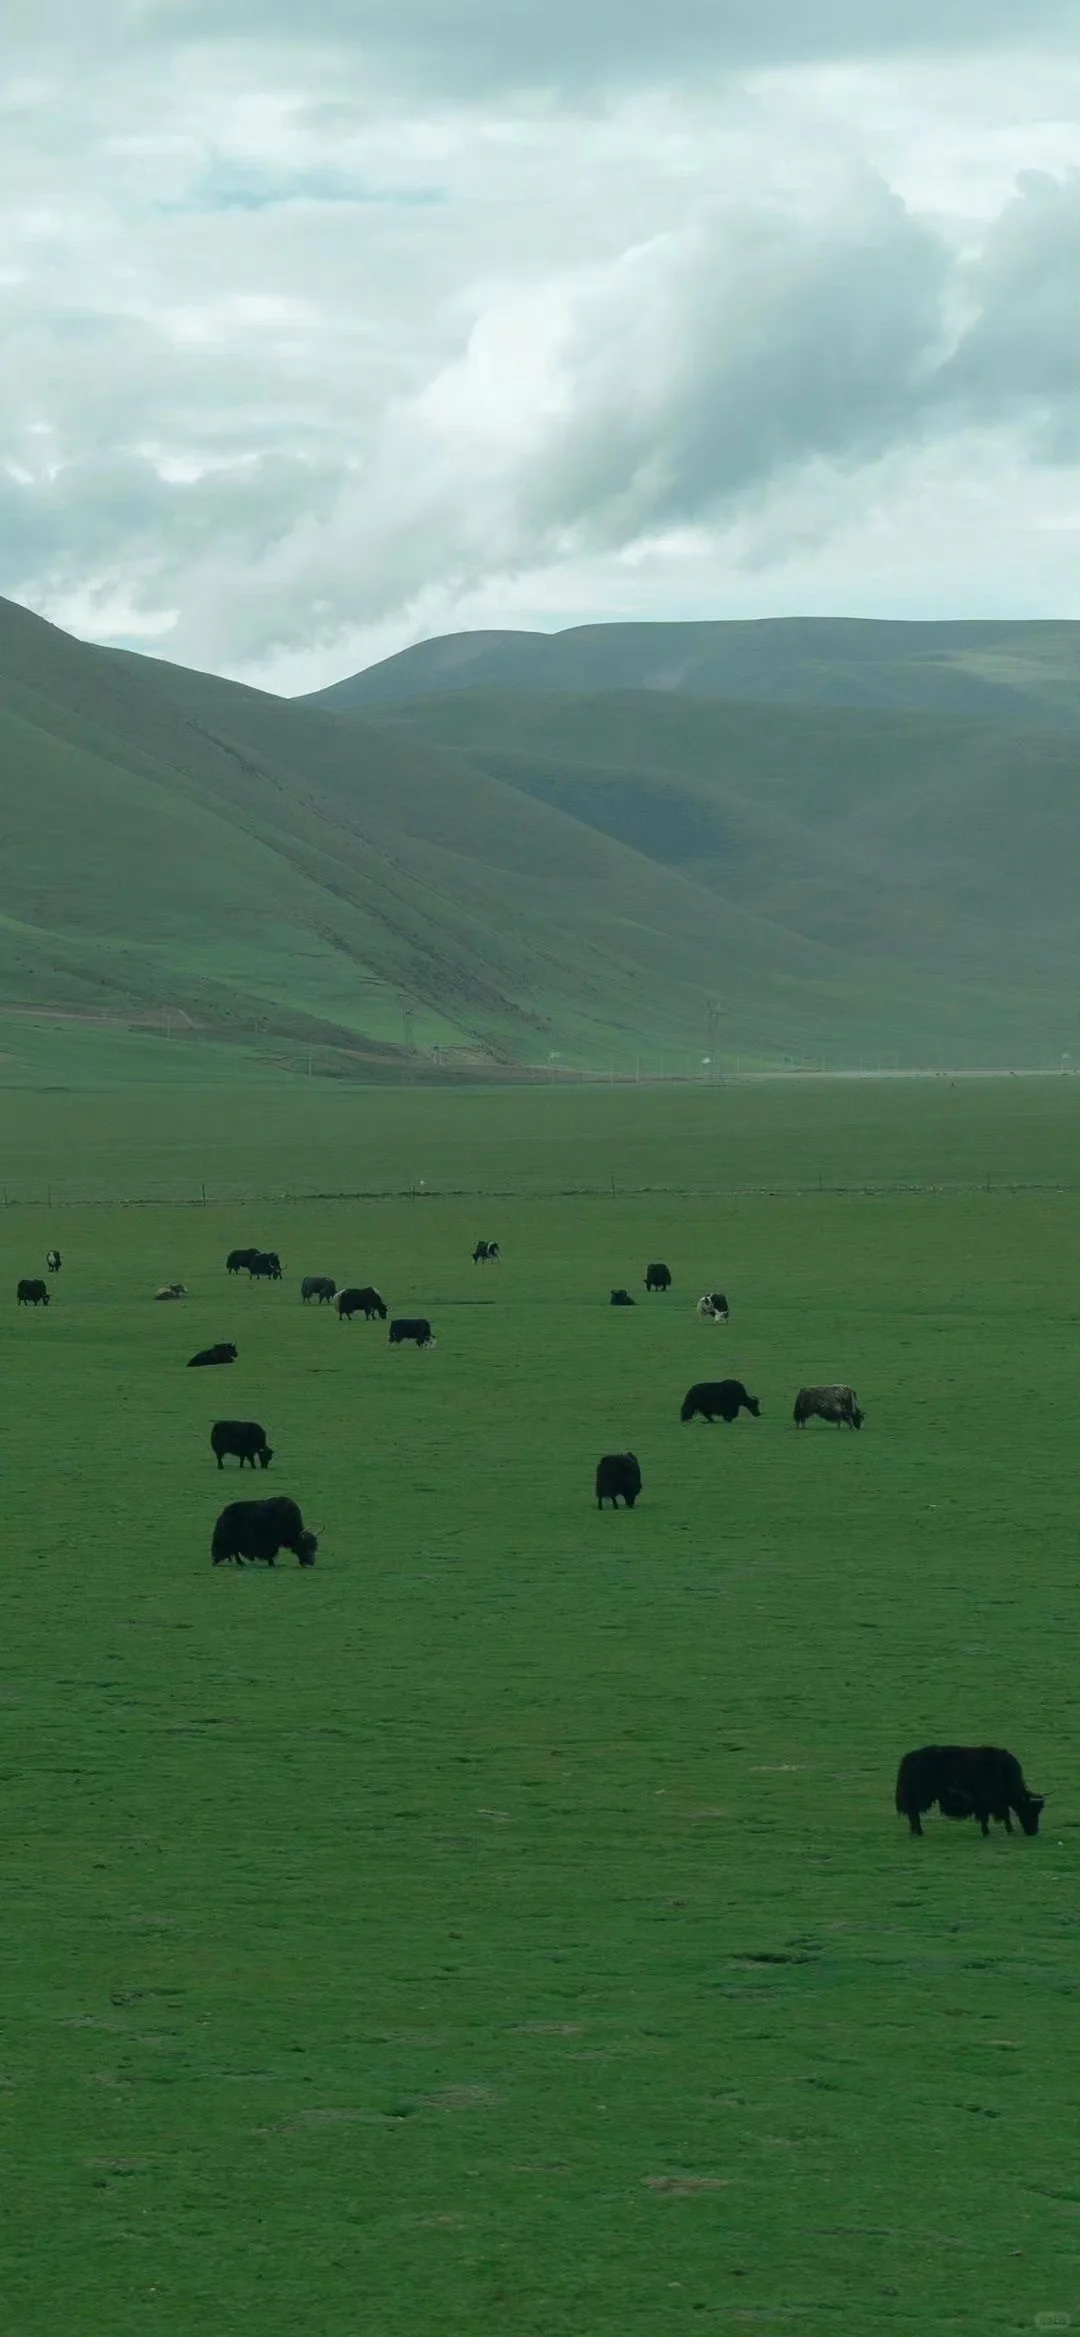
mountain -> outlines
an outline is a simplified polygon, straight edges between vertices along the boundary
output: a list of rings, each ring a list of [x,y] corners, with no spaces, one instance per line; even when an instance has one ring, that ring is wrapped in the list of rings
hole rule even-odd
[[[554,634],[506,631],[465,633],[422,642],[314,695],[310,702],[335,711],[369,713],[457,690],[584,695],[632,690],[759,703],[950,715],[1000,723],[1080,727],[1080,622],[1026,621],[928,623],[846,619],[778,619],[744,622],[630,623],[577,627]]]
[[[392,1066],[410,1049],[442,1049],[449,1064],[618,1066],[699,1063],[703,1052],[758,1061],[1044,1063],[1072,1044],[1077,808],[1075,735],[965,719],[757,707],[653,692],[565,695],[464,691],[361,717],[307,701],[288,701],[148,658],[86,646],[14,604],[0,602],[0,1006],[13,1016],[42,1007],[121,1021],[159,1017],[284,1055],[317,1048],[321,1069]]]

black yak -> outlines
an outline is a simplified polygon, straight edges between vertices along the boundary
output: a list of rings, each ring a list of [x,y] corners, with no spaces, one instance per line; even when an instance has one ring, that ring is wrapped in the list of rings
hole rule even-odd
[[[277,1281],[282,1279],[282,1270],[278,1254],[254,1252],[249,1259],[248,1270],[250,1279],[269,1279]]]
[[[61,1255],[58,1249],[52,1248],[47,1253],[46,1264],[50,1273],[56,1273],[60,1271],[62,1263]]]
[[[330,1303],[335,1299],[336,1285],[333,1279],[322,1276],[309,1276],[304,1278],[301,1284],[301,1295],[304,1305],[308,1304],[312,1298],[316,1298],[320,1304]]]
[[[623,1288],[611,1290],[610,1305],[614,1307],[625,1307],[632,1306],[636,1303],[630,1294]]]
[[[1024,1834],[1036,1836],[1045,1797],[1028,1791],[1016,1756],[997,1747],[928,1746],[904,1755],[898,1771],[895,1799],[897,1813],[908,1818],[911,1834],[922,1835],[921,1816],[937,1801],[943,1815],[955,1819],[976,1816],[984,1836],[989,1834],[991,1818],[1001,1823],[1011,1832],[1010,1809],[1018,1816]]]
[[[416,1344],[418,1348],[435,1346],[436,1342],[433,1336],[430,1323],[426,1318],[400,1318],[391,1322],[389,1334],[389,1343],[394,1345],[409,1342]]]
[[[17,1302],[20,1306],[29,1304],[49,1306],[51,1300],[44,1281],[40,1279],[21,1279],[17,1286]]]
[[[802,1428],[812,1416],[856,1430],[861,1429],[865,1416],[859,1407],[853,1390],[847,1385],[836,1384],[801,1388],[796,1398],[793,1415],[795,1425]]]
[[[337,1294],[335,1305],[340,1321],[349,1321],[355,1313],[363,1313],[367,1322],[376,1319],[383,1320],[387,1318],[387,1307],[380,1293],[372,1286],[361,1288],[351,1288]]]
[[[610,1500],[612,1507],[617,1508],[620,1496],[627,1508],[632,1508],[642,1489],[641,1471],[636,1456],[629,1453],[604,1455],[597,1464],[595,1484],[597,1507],[601,1510],[605,1500]]]
[[[292,1550],[303,1568],[314,1565],[318,1545],[317,1536],[304,1527],[300,1509],[292,1499],[278,1497],[262,1501],[237,1502],[228,1505],[219,1516],[212,1536],[211,1555],[214,1566],[231,1561],[240,1566],[245,1562],[263,1562],[272,1566],[280,1549]]]
[[[245,1249],[235,1249],[229,1253],[226,1263],[226,1271],[232,1275],[250,1269],[252,1262],[260,1254],[254,1247]]]
[[[230,1364],[237,1359],[238,1350],[233,1343],[219,1343],[213,1347],[199,1352],[189,1359],[188,1368]]]
[[[699,1415],[711,1423],[718,1417],[731,1425],[743,1408],[755,1418],[760,1417],[760,1401],[749,1394],[742,1383],[734,1379],[727,1379],[717,1383],[698,1383],[688,1391],[681,1409],[681,1418],[684,1423]]]
[[[661,1262],[649,1264],[645,1279],[645,1287],[648,1292],[668,1290],[672,1285],[672,1276],[667,1264]]]
[[[210,1443],[220,1470],[226,1456],[237,1457],[242,1469],[246,1462],[254,1470],[257,1461],[262,1470],[268,1469],[274,1453],[268,1445],[265,1431],[260,1424],[252,1422],[219,1421],[214,1423],[210,1436]]]

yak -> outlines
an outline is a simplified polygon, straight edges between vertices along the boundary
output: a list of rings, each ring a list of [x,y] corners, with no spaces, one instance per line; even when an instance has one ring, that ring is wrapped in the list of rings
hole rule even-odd
[[[17,1286],[17,1302],[20,1306],[29,1304],[49,1306],[51,1300],[44,1281],[40,1279],[21,1279]]]
[[[238,1350],[233,1343],[219,1343],[213,1347],[199,1352],[189,1359],[188,1368],[230,1364],[237,1359]]]
[[[861,1429],[865,1416],[859,1407],[853,1390],[847,1385],[836,1384],[801,1388],[795,1402],[793,1417],[795,1425],[801,1429],[812,1416],[856,1430]]]
[[[928,1746],[906,1754],[899,1765],[895,1797],[897,1813],[908,1818],[911,1834],[922,1835],[921,1816],[937,1801],[943,1815],[955,1819],[976,1816],[984,1837],[989,1835],[991,1818],[1002,1823],[1011,1834],[1010,1810],[1016,1813],[1025,1836],[1036,1836],[1045,1797],[1031,1792],[1025,1784],[1019,1760],[1012,1753],[997,1747]]]
[[[155,1301],[165,1301],[182,1300],[188,1295],[186,1287],[181,1283],[175,1283],[162,1286],[155,1292]]]
[[[254,1470],[257,1461],[262,1470],[268,1469],[274,1453],[268,1445],[265,1431],[260,1424],[252,1422],[219,1421],[214,1423],[210,1436],[210,1446],[216,1457],[218,1469],[222,1469],[225,1456],[237,1457],[242,1469],[246,1462]]]
[[[636,1303],[624,1287],[611,1290],[610,1305],[614,1307],[625,1307],[632,1306]]]
[[[231,1503],[221,1512],[214,1529],[211,1547],[212,1563],[216,1565],[232,1561],[240,1567],[245,1562],[263,1562],[273,1567],[279,1549],[293,1550],[302,1568],[314,1565],[318,1546],[317,1536],[305,1528],[299,1506],[291,1499],[278,1497],[267,1500]]]
[[[363,1313],[367,1322],[375,1319],[386,1320],[388,1310],[379,1292],[371,1286],[361,1288],[351,1288],[337,1294],[335,1305],[340,1321],[349,1321],[355,1313]]]
[[[249,1261],[248,1270],[250,1279],[268,1279],[277,1281],[282,1279],[282,1270],[279,1258],[277,1253],[265,1253],[253,1252]]]
[[[473,1263],[484,1262],[500,1262],[500,1244],[496,1241],[491,1242],[479,1240],[474,1249],[473,1256]]]
[[[226,1271],[232,1275],[246,1270],[250,1270],[252,1263],[260,1254],[254,1247],[245,1249],[235,1249],[229,1253],[226,1263]]]
[[[743,1408],[755,1418],[760,1417],[760,1401],[749,1394],[741,1382],[734,1379],[727,1379],[717,1383],[698,1383],[688,1391],[681,1409],[681,1418],[684,1423],[699,1415],[711,1423],[718,1417],[731,1425]]]
[[[648,1292],[668,1290],[672,1285],[672,1275],[667,1265],[663,1262],[649,1263],[645,1279],[645,1287]]]
[[[332,1278],[321,1276],[309,1276],[304,1278],[301,1284],[301,1297],[304,1304],[308,1304],[312,1298],[316,1298],[320,1304],[330,1303],[334,1300],[336,1292],[336,1284]]]
[[[721,1292],[704,1293],[697,1304],[698,1317],[704,1321],[721,1321],[725,1322],[729,1320],[729,1307],[726,1295]]]
[[[595,1484],[597,1507],[602,1510],[605,1500],[610,1500],[612,1507],[617,1508],[620,1496],[627,1508],[632,1508],[642,1489],[641,1469],[636,1456],[629,1453],[604,1455],[597,1464]]]
[[[46,1264],[50,1273],[60,1272],[62,1263],[61,1255],[58,1249],[52,1248],[47,1253]]]
[[[389,1343],[395,1345],[412,1341],[418,1348],[435,1347],[436,1343],[432,1333],[430,1322],[425,1318],[399,1318],[391,1322],[389,1334]]]

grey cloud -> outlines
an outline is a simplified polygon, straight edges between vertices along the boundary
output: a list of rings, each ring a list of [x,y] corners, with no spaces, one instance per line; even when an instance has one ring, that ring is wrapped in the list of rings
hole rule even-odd
[[[1022,179],[1017,196],[990,229],[978,258],[965,273],[964,290],[977,312],[936,385],[940,399],[967,414],[991,420],[1023,412],[1035,430],[1044,459],[1075,461],[1080,445],[1080,174],[1063,180],[1032,172]]]

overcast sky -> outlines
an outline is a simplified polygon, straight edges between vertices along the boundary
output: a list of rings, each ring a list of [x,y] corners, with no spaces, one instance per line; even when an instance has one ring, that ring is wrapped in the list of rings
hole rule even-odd
[[[422,0],[7,0],[0,17],[0,589],[77,631],[288,690],[316,687],[418,637],[465,627],[792,613],[1080,615],[1080,0]]]

